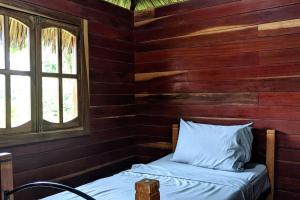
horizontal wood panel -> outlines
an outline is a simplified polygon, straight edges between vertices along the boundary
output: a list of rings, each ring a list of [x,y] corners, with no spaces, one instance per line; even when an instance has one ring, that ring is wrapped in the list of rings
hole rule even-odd
[[[204,21],[208,24],[213,24],[209,19],[215,20],[216,19],[228,16],[237,15],[245,13],[249,13],[261,10],[274,8],[299,3],[297,0],[281,0],[263,1],[239,0],[234,0],[232,1],[227,1],[228,3],[226,4],[219,1],[219,5],[212,6],[206,7],[205,2],[198,10],[196,5],[191,9],[180,12],[177,12],[173,15],[165,15],[161,17],[154,16],[149,16],[148,20],[139,20],[145,22],[136,23],[136,29],[138,30],[161,29],[169,27],[174,26],[173,22],[176,21],[179,25],[189,24],[193,23],[198,24]],[[159,10],[159,8],[152,12],[156,15]],[[200,2],[195,3],[193,4],[201,5]],[[182,5],[178,5],[181,9]],[[148,13],[150,15],[153,13]]]
[[[239,0],[192,0],[178,4],[171,5],[155,9],[155,12],[146,12],[148,11],[142,12],[137,12],[135,15],[135,21],[141,21],[153,18],[166,16],[169,15],[175,15],[196,9],[211,7],[215,6],[219,4],[222,4],[230,2],[239,1]]]
[[[300,149],[300,145],[299,143],[300,139],[300,135],[298,133],[297,135],[291,134],[283,134],[278,136],[278,147],[283,148]]]
[[[277,78],[279,79],[256,80],[249,80],[227,81],[208,81],[186,82],[173,82],[173,84],[170,80],[164,81],[165,80],[157,81],[149,81],[137,84],[136,87],[136,93],[168,93],[173,92],[177,93],[188,92],[192,93],[197,92],[213,92],[217,93],[226,92],[284,92],[300,92],[300,88],[298,87],[300,83],[300,78]],[[292,88],[291,85],[297,86]]]
[[[300,184],[299,179],[283,177],[279,177],[278,180],[276,180],[278,184],[278,189],[281,190],[289,190],[291,191],[299,194],[300,188]]]
[[[255,25],[277,21],[281,21],[286,20],[295,19],[300,17],[300,15],[297,11],[299,10],[299,5],[295,4],[295,5],[286,6],[270,9],[263,10],[255,12],[250,12],[238,15],[230,15],[227,17],[217,18],[212,20],[206,21],[189,20],[185,20],[185,24],[180,24],[180,26],[169,26],[155,30],[146,30],[138,31],[138,27],[135,33],[135,38],[137,42],[142,42],[162,39],[189,35],[190,34],[194,34],[198,31],[201,31],[205,29],[220,27],[227,27],[229,28],[239,26],[244,26]],[[258,2],[252,2],[253,4]]]
[[[134,125],[134,115],[128,115],[130,116],[124,115],[126,116],[118,116],[103,118],[97,118],[91,119],[91,123],[90,128],[92,132],[93,132],[106,129],[111,129],[123,127],[129,127]]]
[[[141,125],[138,124],[135,129],[134,132],[136,135],[141,136],[146,136],[157,137],[166,138],[170,140],[171,140],[172,135],[171,128],[167,126],[151,125],[153,126]],[[145,143],[147,142],[142,142]]]
[[[95,82],[91,82],[90,85],[90,92],[92,95],[95,94],[133,94],[134,92],[134,85],[132,82],[126,83],[109,83]]]
[[[300,198],[300,194],[299,193],[289,192],[285,191],[287,190],[277,190],[279,191],[275,191],[275,199],[278,200],[285,198],[285,199],[294,200],[298,200]]]
[[[278,29],[273,29],[263,30],[259,31],[258,35],[262,37],[269,36],[284,35],[289,34],[300,33],[300,28],[298,24],[297,25],[296,27],[290,27]],[[299,19],[295,19],[298,21],[299,23]]]
[[[273,27],[263,30],[258,30],[264,26],[268,26],[268,24],[259,25],[228,29],[217,30],[208,32],[203,31],[202,33],[195,34],[189,35],[185,37],[179,37],[171,38],[160,40],[156,40],[138,43],[136,49],[138,52],[142,52],[154,50],[176,49],[180,48],[189,47],[187,48],[206,46],[213,46],[245,40],[252,40],[256,38],[257,41],[261,40],[266,37],[273,36],[281,36],[300,33],[299,23],[300,19],[294,19],[292,20],[282,21],[276,22],[278,27],[282,26],[282,28],[277,29],[273,29]]]
[[[129,94],[119,95],[105,95],[91,94],[91,98],[90,103],[91,106],[110,105],[116,105],[129,104],[133,104],[134,102],[134,96]]]
[[[290,49],[286,49],[270,51],[260,52],[259,55],[260,64],[263,65],[277,64],[284,63],[298,63],[300,62],[299,51],[300,53],[300,48],[292,48]]]
[[[171,59],[165,59],[165,61],[161,61],[154,58],[151,62],[147,63],[135,63],[135,70],[137,73],[154,72],[166,71],[183,70],[195,70],[206,69],[211,67],[215,68],[228,67],[232,67],[237,66],[235,67],[250,66],[259,65],[259,53],[243,53],[232,55],[209,56],[202,57],[190,55],[189,58]]]
[[[108,25],[116,29],[127,31],[131,31],[132,25],[132,23],[130,19],[129,20],[123,19],[119,17],[113,16],[110,13],[108,16],[108,13],[100,14],[99,15],[99,11],[97,9],[93,9],[86,7],[82,7],[81,12],[85,13],[85,18],[89,18],[91,20],[103,23]],[[102,15],[100,21],[99,19],[100,15]]]
[[[300,93],[292,92],[286,92],[274,93],[268,92],[270,93],[260,93],[259,97],[259,101],[261,105],[271,106],[275,106],[282,105],[295,107],[300,105]],[[294,86],[296,86],[295,84]]]
[[[104,48],[116,50],[124,52],[132,52],[133,48],[133,44],[127,41],[117,40],[111,39],[104,36],[95,35],[93,34],[89,34],[89,42],[95,46],[103,47]]]
[[[276,127],[276,130],[281,133],[284,133],[285,135],[279,137],[283,140],[281,141],[286,140],[285,144],[289,144],[291,147],[297,144],[298,141],[295,139],[295,143],[292,138],[297,138],[300,128],[300,124],[298,121],[280,120],[266,120],[260,119],[238,118],[232,118],[210,117],[200,117],[198,116],[194,117],[188,116],[184,116],[184,119],[193,121],[201,123],[218,124],[225,125],[239,124],[243,124],[253,122],[255,128],[263,129]],[[167,115],[155,115],[139,114],[136,118],[137,123],[143,125],[166,126],[170,128],[171,124],[178,123],[181,116]],[[290,140],[286,138],[291,137]]]
[[[164,142],[170,142],[171,140],[171,138],[159,137],[152,136],[146,135],[137,135],[136,140],[137,143],[140,144],[149,143]]]
[[[287,77],[287,78],[300,77],[300,63],[286,63],[288,64],[268,65],[262,66],[258,65],[250,66],[230,67],[223,68],[215,68],[211,67],[197,70],[183,70],[159,72],[139,73],[135,73],[135,78],[136,82],[141,82],[153,80],[158,81],[163,80],[164,82],[187,81],[199,81],[208,80],[206,81],[215,80],[221,81],[224,80],[250,80],[269,79],[273,79]]]
[[[279,160],[286,161],[300,162],[300,150],[292,149],[280,148],[279,150],[278,148],[277,155]]]
[[[300,47],[300,43],[298,40],[300,34],[294,34],[290,35],[279,36],[255,39],[249,39],[245,38],[246,40],[228,43],[226,44],[214,44],[212,42],[209,46],[205,46],[190,48],[192,47],[186,48],[180,48],[168,50],[161,50],[142,52],[136,53],[135,58],[136,62],[151,62],[154,57],[161,59],[167,58],[172,59],[183,57],[187,57],[191,55],[205,56],[231,54],[251,52],[262,51],[267,51],[281,49],[292,48],[296,48]]]
[[[299,171],[298,172],[299,166],[300,164],[295,162],[287,161],[279,161],[276,163],[277,169],[276,169],[278,177],[288,177],[298,179],[300,178]]]
[[[130,30],[119,30],[111,27],[105,24],[100,22],[92,21],[93,22],[89,22],[89,32],[95,35],[105,36],[112,39],[115,39],[127,41],[132,41],[133,38]]]
[[[188,81],[209,80],[213,80],[211,79],[220,80],[238,80],[249,79],[247,80],[256,79],[266,79],[271,78],[273,79],[283,77],[291,77],[300,76],[300,63],[292,64],[286,64],[271,66],[268,65],[264,66],[258,66],[244,67],[246,68],[240,67],[221,69],[213,69],[197,71],[190,71],[188,74]]]
[[[130,128],[120,127],[122,128],[114,128],[102,130],[98,130],[93,133],[94,134],[89,135],[60,140],[29,144],[24,146],[19,146],[2,149],[1,150],[1,151],[6,152],[11,152],[13,155],[14,159],[17,159],[25,157],[27,158],[36,153],[43,153],[45,154],[54,151],[75,146],[78,147],[87,145],[92,142],[102,141],[102,142],[116,138],[120,138],[128,136],[130,132]]]
[[[92,58],[95,57],[102,59],[112,60],[114,61],[118,61],[122,62],[131,63],[133,59],[133,54],[124,53],[124,52],[107,49],[101,47],[95,46],[90,45],[90,55]]]
[[[61,149],[53,151],[47,153],[47,159],[44,153],[39,153],[31,154],[30,157],[26,157],[18,158],[14,159],[14,173],[18,173],[47,166],[56,164],[86,157],[91,156],[96,154],[100,154],[107,151],[112,151],[116,149],[120,148],[120,146],[129,146],[133,139],[132,137],[127,138],[120,138],[113,140],[100,142],[98,139],[93,142],[89,142],[87,146],[83,145],[79,146],[71,146],[68,148]]]
[[[153,161],[157,160],[157,156],[153,157],[149,156],[137,155],[136,158],[139,163],[149,163]]]
[[[242,105],[201,105],[201,103],[198,105],[172,105],[166,104],[152,105],[148,105],[142,104],[137,106],[137,114],[160,115],[164,115],[188,117],[204,117],[227,118],[255,119],[268,120],[285,120],[296,121],[300,120],[300,107],[290,108],[292,107],[282,107],[276,106],[268,107],[270,106]]]
[[[91,72],[104,73],[108,74],[109,76],[109,72],[112,73],[128,73],[133,72],[133,65],[132,63],[128,63],[115,61],[107,60],[99,58],[91,58],[90,56],[90,68]],[[93,74],[90,75],[93,76]]]
[[[134,81],[134,77],[133,73],[119,72],[113,73],[108,70],[104,70],[100,72],[93,69],[91,69],[90,74],[90,81],[93,82],[110,83],[131,83]]]
[[[171,150],[161,149],[157,148],[153,148],[138,146],[137,149],[137,151],[142,153],[143,156],[152,157],[152,158],[163,157],[171,153]]]
[[[139,52],[143,52],[148,51],[160,49],[160,50],[176,48],[181,48],[186,47],[190,48],[193,47],[213,45],[217,43],[224,43],[229,42],[254,38],[258,36],[258,31],[257,27],[250,27],[240,30],[233,30],[229,32],[227,32],[211,34],[195,35],[195,36],[175,38],[167,39],[156,41],[151,41],[143,43],[143,42],[137,44],[136,50]]]
[[[171,94],[135,94],[136,104],[173,104],[191,104],[206,105],[229,104],[258,104],[258,95],[255,93],[213,93],[175,93]],[[140,105],[141,108],[144,105]]]
[[[28,171],[14,174],[14,180],[16,185],[18,186],[27,182],[31,182],[43,180],[50,180],[70,174],[82,171],[90,167],[99,165],[110,162],[112,158],[119,159],[127,157],[132,153],[127,149],[121,149],[114,152],[107,152],[102,154],[94,155],[76,160],[74,160],[67,162],[49,166]]]
[[[114,105],[110,106],[104,105],[106,106],[100,106],[90,107],[90,114],[92,118],[108,117],[112,116],[116,116],[129,115],[134,113],[135,106],[134,104],[131,104],[127,105]]]

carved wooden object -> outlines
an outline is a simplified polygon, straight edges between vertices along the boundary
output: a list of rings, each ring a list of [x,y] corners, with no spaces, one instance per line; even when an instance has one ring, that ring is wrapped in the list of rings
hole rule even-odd
[[[135,200],[160,200],[159,183],[159,181],[150,179],[143,179],[135,184],[136,193],[135,196]]]

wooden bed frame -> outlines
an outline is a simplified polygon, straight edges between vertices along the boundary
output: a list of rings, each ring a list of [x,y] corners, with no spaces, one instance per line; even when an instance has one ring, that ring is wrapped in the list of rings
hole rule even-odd
[[[266,135],[265,136],[263,141],[265,141],[265,153],[265,163],[267,167],[269,179],[271,184],[271,188],[269,193],[266,198],[268,200],[273,200],[274,196],[274,174],[275,152],[275,141],[276,137],[275,134],[275,130],[268,129],[268,130],[262,132]],[[6,200],[4,197],[4,193],[8,191],[13,191],[13,177],[12,158],[12,154],[8,153],[0,153],[0,187],[1,191],[0,200]],[[155,180],[145,179],[140,181],[135,184],[135,188],[136,192],[135,197],[136,200],[160,200],[159,185],[159,181]],[[172,147],[173,153],[175,150],[179,133],[179,124],[173,124],[172,129]],[[13,197],[10,197],[10,200],[13,200]]]

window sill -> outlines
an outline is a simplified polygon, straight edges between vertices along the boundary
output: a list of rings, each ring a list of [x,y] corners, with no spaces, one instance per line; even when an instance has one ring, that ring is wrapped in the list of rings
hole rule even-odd
[[[0,148],[15,147],[13,146],[27,145],[44,142],[54,141],[56,140],[72,138],[77,137],[85,136],[89,135],[87,131],[82,128],[84,127],[79,127],[81,128],[75,128],[63,130],[47,131],[48,132],[33,133],[13,134],[6,134],[0,135]]]

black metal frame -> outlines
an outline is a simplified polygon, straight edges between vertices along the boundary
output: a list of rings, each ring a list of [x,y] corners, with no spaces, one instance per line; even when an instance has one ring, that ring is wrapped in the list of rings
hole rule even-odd
[[[58,189],[63,191],[67,191],[77,195],[87,200],[95,200],[95,199],[84,193],[76,189],[72,188],[72,187],[57,183],[49,182],[36,182],[32,183],[26,184],[9,191],[4,191],[4,200],[8,200],[11,198],[9,198],[12,194],[25,190],[38,187],[47,188],[51,188]]]

